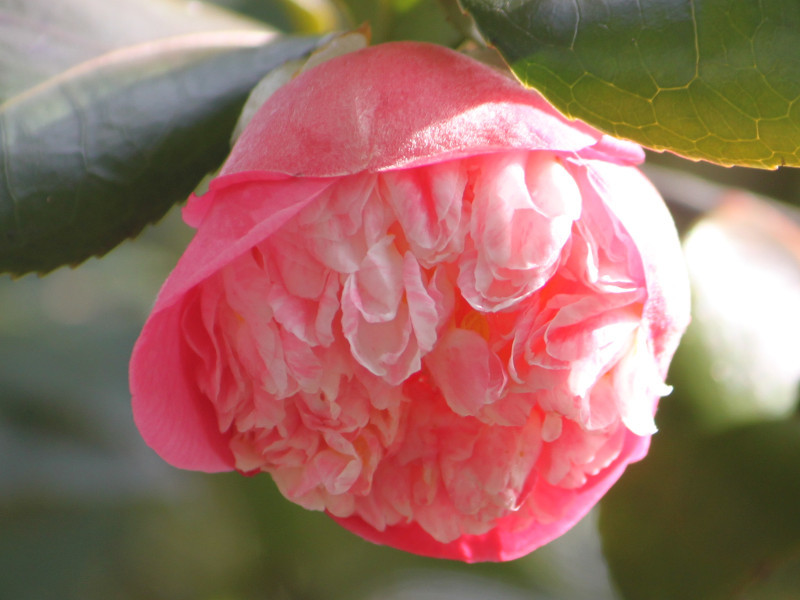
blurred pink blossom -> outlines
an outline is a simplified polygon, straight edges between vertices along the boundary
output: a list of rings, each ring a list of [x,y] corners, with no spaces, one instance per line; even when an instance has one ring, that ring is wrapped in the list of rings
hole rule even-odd
[[[640,148],[563,118],[538,95],[479,62],[438,46],[394,42],[335,58],[296,77],[263,104],[206,195],[190,199],[183,216],[198,232],[165,284],[135,348],[130,370],[135,420],[145,439],[166,461],[187,470],[269,472],[285,497],[307,508],[326,511],[343,526],[372,541],[426,555],[472,561],[512,559],[528,553],[567,530],[593,506],[630,463],[645,456],[669,361],[689,318],[687,279],[673,223],[656,191],[632,165],[644,158]]]

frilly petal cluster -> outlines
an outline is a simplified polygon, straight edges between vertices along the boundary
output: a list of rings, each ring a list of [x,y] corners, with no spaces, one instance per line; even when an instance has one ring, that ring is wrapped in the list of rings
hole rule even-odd
[[[205,196],[191,198],[183,217],[198,231],[161,292],[135,348],[130,373],[135,421],[146,441],[169,463],[187,469],[270,473],[285,497],[307,508],[326,511],[342,525],[369,540],[421,554],[470,561],[514,559],[565,532],[591,508],[630,464],[646,453],[669,361],[688,320],[688,285],[674,226],[656,191],[633,165],[642,160],[642,149],[563,118],[538,95],[479,62],[438,46],[395,42],[342,56],[305,72],[277,91],[258,111]]]

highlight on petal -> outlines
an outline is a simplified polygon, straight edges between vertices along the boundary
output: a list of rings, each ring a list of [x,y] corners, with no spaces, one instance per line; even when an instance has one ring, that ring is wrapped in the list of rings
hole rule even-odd
[[[434,351],[427,355],[426,365],[448,406],[457,414],[463,416],[476,416],[486,404],[490,404],[499,399],[505,390],[507,375],[499,358],[490,349],[486,341],[474,331],[459,329],[452,329],[442,336]]]
[[[560,263],[562,251],[570,237],[573,222],[580,215],[581,197],[577,185],[564,167],[549,152],[495,154],[479,162],[474,186],[470,233],[474,249],[462,261],[459,282],[466,299],[478,310],[503,310],[513,306],[539,289],[552,277]]]
[[[380,187],[385,200],[392,207],[406,239],[413,254],[422,265],[429,268],[440,262],[450,262],[463,250],[468,221],[464,196],[467,183],[466,166],[460,161],[450,161],[432,165],[425,169],[386,172],[380,175]]]

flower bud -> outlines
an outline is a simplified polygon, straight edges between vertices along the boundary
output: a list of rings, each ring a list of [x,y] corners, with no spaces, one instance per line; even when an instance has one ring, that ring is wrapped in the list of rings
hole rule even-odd
[[[644,157],[640,148],[563,118],[536,93],[476,61],[438,46],[395,42],[340,56],[302,73],[271,96],[244,130],[221,172],[204,196],[191,198],[183,216],[198,232],[166,283],[134,351],[130,372],[135,419],[146,441],[168,462],[187,469],[270,473],[285,497],[307,508],[327,511],[341,525],[370,540],[425,555],[471,561],[512,559],[527,553],[566,531],[592,507],[630,463],[645,455],[669,361],[688,320],[687,279],[675,230],[658,193],[633,165]]]

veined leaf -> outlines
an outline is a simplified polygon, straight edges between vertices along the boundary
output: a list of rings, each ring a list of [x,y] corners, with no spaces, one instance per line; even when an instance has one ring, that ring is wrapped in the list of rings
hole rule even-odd
[[[498,0],[461,0],[463,6],[472,14],[485,40],[498,48],[522,82],[539,90],[565,115],[581,119],[615,136],[631,139],[656,150],[668,150],[692,159],[767,168],[800,163],[800,3],[788,0]]]
[[[241,31],[191,34],[120,49],[81,64],[0,105],[0,270],[20,274],[32,271],[46,272],[65,264],[76,264],[93,255],[101,255],[163,215],[172,204],[185,198],[204,175],[220,163],[229,150],[228,140],[242,104],[253,86],[271,69],[311,51],[318,44],[318,38],[282,38],[266,32]]]

